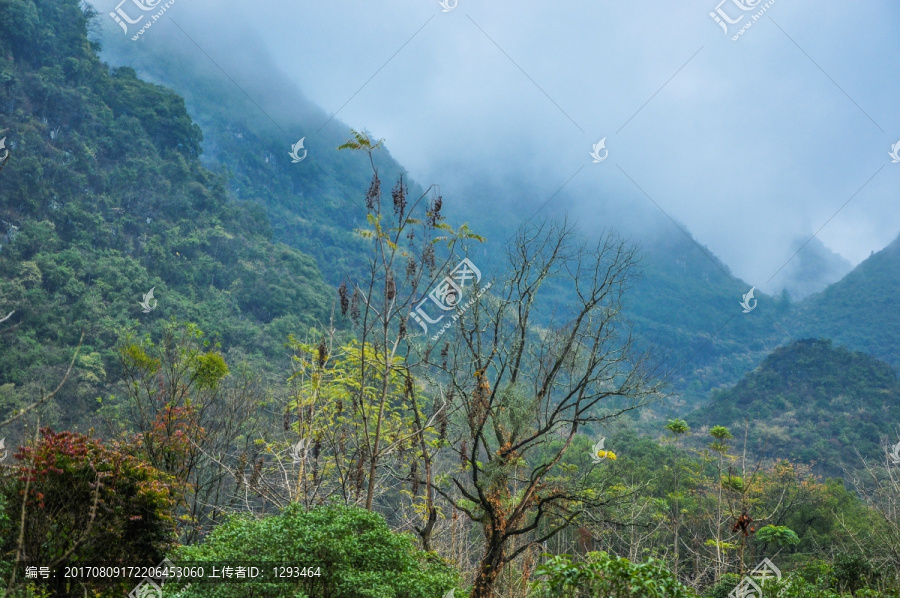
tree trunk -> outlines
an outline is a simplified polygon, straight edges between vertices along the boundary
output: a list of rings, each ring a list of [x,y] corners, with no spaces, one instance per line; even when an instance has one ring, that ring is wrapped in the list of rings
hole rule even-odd
[[[493,588],[501,570],[503,564],[504,548],[504,540],[499,531],[494,531],[489,538],[489,543],[479,565],[479,570],[470,598],[491,598],[493,594]]]
[[[436,523],[437,517],[436,509],[432,506],[428,506],[428,519],[426,525],[422,528],[415,528],[422,541],[424,551],[428,552],[432,552],[431,538],[434,527]]]

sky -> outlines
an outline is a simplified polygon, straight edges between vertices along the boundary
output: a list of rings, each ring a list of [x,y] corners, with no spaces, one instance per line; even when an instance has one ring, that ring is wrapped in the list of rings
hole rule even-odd
[[[439,184],[443,194],[476,207],[497,201],[522,217],[565,210],[590,230],[634,216],[630,226],[640,226],[648,208],[663,214],[666,225],[682,227],[721,258],[741,279],[773,293],[772,277],[791,259],[799,240],[814,236],[855,265],[900,235],[900,165],[888,155],[900,139],[900,54],[896,49],[900,4],[884,0],[826,3],[798,0],[689,0],[676,2],[604,0],[510,1],[443,0],[404,1],[308,0],[175,0],[156,27],[190,36],[208,57],[237,80],[252,76],[254,62],[280,70],[305,96],[344,123],[386,139],[389,150],[421,185]],[[120,0],[92,0],[112,34],[122,34],[107,15]],[[157,0],[126,0],[121,9],[132,15],[143,14],[131,3]],[[720,19],[741,20],[724,30],[711,15],[718,7]],[[596,164],[589,152],[602,138],[605,142]]]

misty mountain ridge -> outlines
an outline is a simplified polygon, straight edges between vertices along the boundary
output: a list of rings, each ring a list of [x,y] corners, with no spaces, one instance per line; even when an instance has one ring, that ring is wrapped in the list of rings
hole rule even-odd
[[[900,287],[900,235],[890,245],[870,256],[839,281],[800,303],[791,317],[782,324],[795,335],[829,338],[854,350],[863,351],[884,361],[900,370],[900,319],[896,309],[898,291]]]
[[[177,52],[150,52],[115,37],[108,41],[104,57],[112,63],[130,64],[148,78],[176,89],[203,130],[204,164],[229,176],[229,188],[237,198],[258,202],[268,213],[276,238],[315,257],[326,280],[334,286],[357,266],[362,242],[353,232],[364,214],[359,205],[371,173],[362,155],[335,150],[347,137],[349,127],[315,105],[273,65],[264,51],[249,42],[243,63],[254,67],[241,70],[237,85],[176,32],[159,31],[142,42],[145,46],[175,48]],[[711,389],[728,387],[759,364],[775,347],[798,337],[790,324],[804,299],[845,275],[853,266],[814,237],[773,282],[790,293],[794,300],[754,291],[760,309],[742,315],[739,301],[752,285],[739,279],[712,251],[694,238],[684,225],[675,225],[648,202],[633,203],[621,198],[591,198],[594,213],[603,213],[602,228],[620,229],[639,246],[642,256],[641,271],[627,299],[627,314],[642,341],[657,346],[670,356],[668,365],[677,369],[674,389],[697,405]],[[502,181],[472,181],[473,196],[445,198],[447,217],[470,222],[475,231],[488,237],[488,243],[471,245],[470,254],[487,273],[503,243],[532,212],[525,199],[534,193],[509,179]],[[414,193],[422,190],[386,150],[375,153],[383,185],[392,185],[402,173]],[[579,199],[562,194],[535,213],[535,220],[558,217],[577,207]],[[291,164],[286,151],[304,133],[309,155],[301,165]],[[830,336],[826,329],[810,323],[802,328],[807,336]],[[597,230],[593,217],[584,232]],[[862,337],[853,347],[866,351]],[[545,201],[536,196],[534,211]],[[808,239],[796,240],[797,249]],[[176,69],[172,56],[180,55]]]
[[[782,271],[777,274],[770,284],[779,291],[782,289],[787,290],[794,301],[800,301],[813,294],[823,290],[828,286],[840,280],[853,270],[854,266],[850,261],[830,249],[817,237],[799,237],[792,242],[791,252],[798,252]]]

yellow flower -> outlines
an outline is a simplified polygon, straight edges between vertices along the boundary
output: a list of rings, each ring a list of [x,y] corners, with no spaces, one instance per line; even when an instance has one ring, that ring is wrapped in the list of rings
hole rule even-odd
[[[598,458],[600,458],[602,459],[607,457],[608,453],[606,450],[598,450],[596,454]]]
[[[616,459],[617,461],[617,455],[613,452],[608,450],[606,455],[607,457],[608,458],[615,461]]]

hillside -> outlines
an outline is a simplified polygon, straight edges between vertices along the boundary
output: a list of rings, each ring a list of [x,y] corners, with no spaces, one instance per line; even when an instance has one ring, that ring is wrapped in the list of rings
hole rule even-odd
[[[786,289],[793,300],[800,301],[813,294],[821,291],[831,284],[838,281],[848,274],[853,269],[853,265],[843,257],[826,247],[818,237],[801,237],[794,240],[791,248],[791,252],[800,251],[773,279],[772,284]]]
[[[0,310],[15,312],[0,331],[0,387],[7,404],[58,379],[83,329],[85,333],[78,373],[57,398],[71,418],[90,415],[108,382],[117,379],[118,362],[113,347],[128,330],[140,335],[157,333],[165,319],[191,320],[228,348],[253,357],[261,367],[282,363],[286,336],[327,320],[333,296],[313,259],[295,249],[276,242],[266,214],[257,204],[238,201],[228,189],[228,180],[200,164],[202,133],[186,112],[183,99],[168,89],[140,80],[131,68],[111,69],[97,58],[98,47],[86,38],[91,9],[81,10],[75,2],[19,2],[0,5],[0,120],[9,154],[0,176]],[[153,287],[157,303],[153,312],[143,314],[139,301]]]
[[[666,235],[642,242],[645,258],[642,263],[642,277],[635,282],[627,313],[634,320],[636,333],[669,356],[667,363],[674,369],[673,389],[694,406],[707,398],[709,391],[733,384],[759,364],[772,349],[786,340],[774,324],[792,307],[785,297],[770,297],[756,290],[757,308],[745,315],[739,301],[751,286],[731,274],[729,269],[707,249],[711,259],[679,231],[675,230]]]
[[[321,274],[335,287],[360,264],[358,260],[363,243],[353,231],[365,223],[363,199],[370,183],[371,169],[364,155],[336,149],[347,140],[349,127],[308,100],[252,43],[246,43],[240,69],[229,68],[227,75],[176,28],[159,29],[136,44],[116,34],[120,31],[110,20],[100,23],[112,33],[104,37],[103,55],[110,63],[134,68],[143,79],[167,86],[184,98],[186,109],[203,131],[203,165],[225,176],[232,196],[258,204],[268,216],[275,239],[298,249],[325,265]],[[385,148],[374,155],[384,187],[392,187],[400,174],[407,174]],[[307,154],[302,162],[293,164],[288,151],[302,136]],[[422,192],[406,175],[413,195]]]
[[[758,582],[782,598],[900,598],[900,482],[883,449],[900,434],[900,380],[889,364],[823,339],[785,342],[810,304],[758,294],[744,314],[738,300],[750,288],[701,243],[646,204],[637,227],[623,226],[594,253],[600,225],[573,230],[556,221],[508,239],[523,217],[510,186],[496,203],[485,187],[474,193],[427,197],[380,143],[355,130],[347,149],[348,127],[313,105],[250,44],[233,49],[244,66],[227,75],[175,20],[141,15],[151,34],[103,56],[96,34],[117,24],[81,0],[0,0],[0,593],[13,597],[148,597],[511,598],[723,598]],[[821,327],[863,315],[845,329],[879,350],[869,332],[895,316],[852,306],[867,299],[849,295],[841,313],[839,297],[821,305]],[[853,273],[883,307],[896,264],[888,249]],[[842,265],[815,244],[806,283],[819,286]],[[304,59],[332,70],[328,48],[301,35]],[[625,213],[597,201],[598,222],[623,223]],[[194,5],[207,32],[219,32],[205,5]],[[419,313],[426,335],[408,318],[426,292],[430,301]],[[247,21],[223,14],[248,38],[257,33]],[[307,140],[303,161],[287,155],[298,137]],[[159,8],[136,0],[121,15]],[[864,480],[857,476],[859,455],[872,461]],[[764,458],[737,473],[742,454]],[[347,11],[320,6],[344,24]]]
[[[900,236],[888,246],[873,254],[842,279],[821,292],[810,297],[799,305],[795,317],[784,324],[799,337],[812,336],[829,338],[852,349],[868,353],[900,369],[900,320],[896,308],[897,295],[900,288]]]
[[[749,424],[748,447],[754,454],[774,458],[789,458],[816,465],[818,472],[841,476],[843,469],[854,470],[861,466],[857,452],[867,460],[882,460],[884,456],[882,441],[888,437],[894,442],[900,420],[900,382],[890,366],[868,355],[837,346],[828,340],[807,339],[776,349],[761,365],[732,388],[714,393],[709,404],[691,415],[688,420],[695,426],[723,425],[730,428],[737,438],[742,439],[745,427]]]
[[[132,65],[143,77],[170,87],[185,98],[189,112],[203,128],[204,162],[211,168],[228,174],[230,189],[236,196],[260,203],[270,218],[276,238],[314,257],[323,267],[323,276],[334,285],[353,271],[360,248],[360,240],[350,233],[361,224],[359,202],[368,187],[367,166],[361,156],[335,150],[346,137],[347,127],[310,102],[272,63],[270,58],[249,39],[245,46],[246,57],[228,57],[241,67],[223,65],[228,77],[175,28],[158,30],[136,45],[116,34],[118,29],[106,22],[115,33],[105,38],[104,56],[114,63]],[[673,388],[694,405],[705,399],[708,390],[732,384],[754,367],[783,339],[773,324],[789,309],[786,301],[757,294],[761,306],[753,314],[742,314],[738,301],[751,285],[737,279],[707,248],[705,253],[651,206],[646,215],[655,225],[634,231],[629,214],[617,214],[610,203],[607,221],[642,249],[641,277],[634,281],[626,311],[642,341],[671,356],[666,364],[677,371]],[[445,198],[445,212],[458,222],[466,222],[489,241],[472,247],[471,256],[486,273],[499,264],[503,243],[523,221],[519,199],[527,192],[514,181],[471,181],[470,194]],[[385,151],[374,156],[384,185],[392,185],[404,169]],[[310,154],[301,164],[291,164],[286,151],[303,134]],[[566,302],[568,289],[557,289],[560,302]]]

